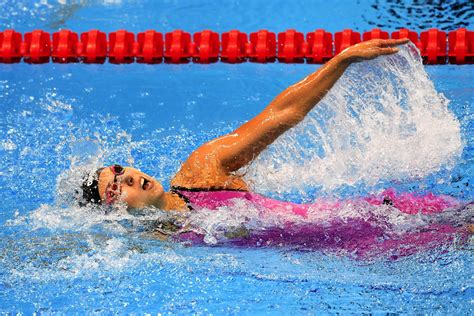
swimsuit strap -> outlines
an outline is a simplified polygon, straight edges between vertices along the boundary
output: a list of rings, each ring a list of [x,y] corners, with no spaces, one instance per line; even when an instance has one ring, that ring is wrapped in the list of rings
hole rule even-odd
[[[183,191],[194,192],[207,192],[226,191],[233,191],[244,192],[248,192],[247,190],[239,189],[231,189],[213,188],[214,187],[208,188],[190,188],[178,186],[172,186],[170,189],[171,192]]]
[[[248,192],[247,190],[233,189],[210,188],[189,188],[178,186],[171,186],[170,191],[170,192],[175,194],[178,195],[181,199],[185,201],[187,206],[189,210],[193,210],[192,204],[194,203],[192,197],[188,196],[187,196],[186,192],[189,192],[189,194],[193,195],[193,193],[200,194],[198,193],[213,192]]]
[[[179,187],[174,187],[174,186],[170,188],[170,192],[175,194],[179,196],[182,200],[184,200],[189,211],[192,211],[193,209],[193,208],[189,199],[183,194],[178,190],[183,190]]]

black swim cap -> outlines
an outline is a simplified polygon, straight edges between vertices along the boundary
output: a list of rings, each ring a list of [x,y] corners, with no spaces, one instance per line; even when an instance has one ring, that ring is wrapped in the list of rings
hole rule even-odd
[[[92,182],[89,174],[84,177],[81,187],[82,191],[82,200],[78,203],[82,206],[85,206],[90,203],[95,204],[101,204],[101,200],[99,192],[98,183],[99,177],[101,172],[104,168],[97,169],[92,177]]]

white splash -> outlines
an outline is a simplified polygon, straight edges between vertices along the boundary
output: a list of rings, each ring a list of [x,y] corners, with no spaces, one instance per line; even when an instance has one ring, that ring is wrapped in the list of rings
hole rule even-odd
[[[448,108],[449,101],[441,94],[437,92],[424,69],[418,52],[413,45],[404,45],[398,54],[352,65],[326,96],[299,125],[281,137],[246,170],[246,179],[262,192],[287,192],[294,189],[303,191],[309,187],[318,187],[328,191],[333,190],[343,185],[374,185],[383,180],[408,179],[423,177],[439,170],[453,166],[460,155],[463,147],[460,134],[460,125]]]

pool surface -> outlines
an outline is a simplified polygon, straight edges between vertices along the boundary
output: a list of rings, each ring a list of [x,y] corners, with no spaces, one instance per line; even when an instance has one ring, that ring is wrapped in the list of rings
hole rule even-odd
[[[219,242],[220,228],[239,224],[240,218],[251,214],[249,209],[231,208],[235,215],[194,218],[208,234],[204,244],[160,241],[152,237],[146,227],[162,215],[116,213],[107,215],[73,207],[74,183],[67,180],[82,168],[114,163],[131,164],[161,180],[166,187],[182,161],[200,144],[230,131],[261,111],[279,92],[321,66],[305,64],[253,64],[116,65],[52,64],[34,65],[20,64],[0,64],[0,248],[0,313],[81,313],[246,314],[424,313],[446,315],[472,315],[474,298],[472,237],[466,241],[455,234],[450,242],[399,257],[400,250],[364,258],[340,249],[304,249],[275,244],[233,245]],[[283,137],[246,171],[258,193],[295,202],[311,202],[320,197],[349,199],[394,188],[400,192],[446,195],[465,203],[473,201],[474,147],[474,65],[419,66],[414,63],[406,67],[386,60],[355,65],[317,111],[295,132]],[[418,31],[434,27],[447,31],[461,27],[474,28],[474,7],[469,1],[450,1],[440,4],[403,3],[399,1],[338,1],[330,6],[318,1],[274,1],[270,7],[265,1],[227,1],[218,5],[211,1],[41,1],[38,5],[28,1],[3,1],[0,29],[13,28],[21,33],[38,28],[51,32],[63,27],[80,33],[94,28],[109,32],[124,28],[135,33],[149,28],[164,32],[179,28],[193,33],[207,28],[220,33],[233,29],[250,32],[265,28],[277,32],[292,28],[305,33],[321,27],[333,33],[349,27],[360,32],[379,27],[391,32],[404,25]],[[379,209],[365,213],[349,207],[350,214],[380,216],[390,231],[408,231],[427,218],[421,216],[405,217]],[[473,221],[473,207],[466,207],[436,219],[460,225]],[[353,104],[352,125],[345,125],[343,104]],[[371,116],[383,114],[374,126],[367,125]],[[398,84],[387,95],[394,99],[381,100],[377,97]],[[392,76],[387,69],[403,69],[407,72]],[[400,106],[392,106],[398,96],[410,96],[399,101]],[[400,108],[405,109],[408,117],[395,115]],[[349,100],[346,89],[357,92]],[[373,106],[375,113],[363,112]]]

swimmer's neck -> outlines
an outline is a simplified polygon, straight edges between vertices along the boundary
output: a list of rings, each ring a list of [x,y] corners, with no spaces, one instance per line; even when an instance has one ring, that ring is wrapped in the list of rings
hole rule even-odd
[[[155,205],[159,208],[166,211],[186,211],[188,210],[187,203],[181,198],[180,198],[178,194],[171,192],[165,192],[162,200],[160,204],[161,205]]]

